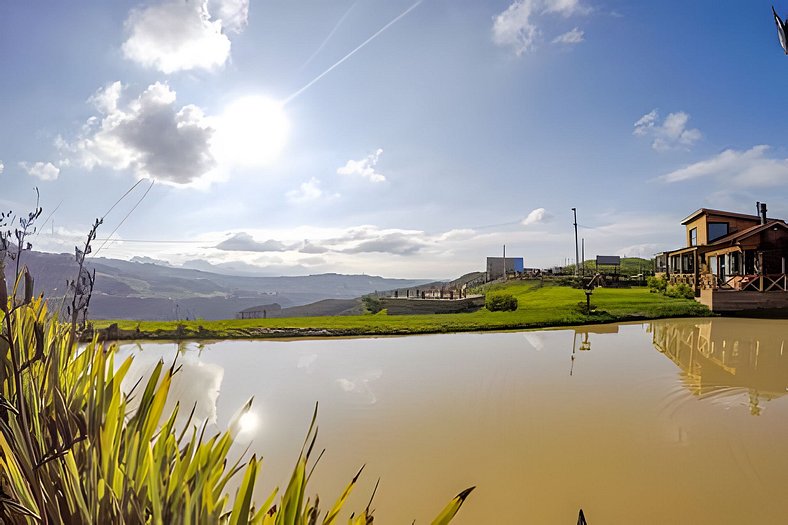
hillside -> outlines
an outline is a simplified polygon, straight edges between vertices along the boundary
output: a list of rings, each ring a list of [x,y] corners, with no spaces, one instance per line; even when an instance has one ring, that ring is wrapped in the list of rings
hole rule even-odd
[[[230,319],[240,310],[257,305],[276,302],[286,309],[328,299],[353,299],[375,291],[416,286],[428,280],[390,279],[377,276],[330,274],[272,277],[226,275],[199,270],[175,267],[149,262],[127,261],[103,258],[88,259],[89,268],[96,271],[96,282],[89,316],[94,319],[143,319],[154,320],[195,319]],[[63,296],[67,281],[76,277],[77,267],[72,255],[43,253],[33,251],[23,253],[22,263],[27,265],[35,279],[35,292],[44,294],[51,299]],[[7,281],[13,282],[13,266],[6,266]],[[338,310],[339,305],[333,305],[330,313],[335,315],[352,306]],[[329,307],[324,305],[316,307],[316,312]]]

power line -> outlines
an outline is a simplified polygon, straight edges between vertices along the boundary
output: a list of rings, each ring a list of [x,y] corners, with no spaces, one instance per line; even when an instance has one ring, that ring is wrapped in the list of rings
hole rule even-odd
[[[155,183],[155,180],[151,180],[151,183],[140,199],[137,202],[129,211],[111,233],[107,239],[103,243],[96,252],[92,253],[95,257],[107,243],[110,242],[112,237],[116,232],[143,201],[150,191]],[[142,181],[138,181],[134,186],[133,188]],[[128,194],[128,191],[124,196]]]

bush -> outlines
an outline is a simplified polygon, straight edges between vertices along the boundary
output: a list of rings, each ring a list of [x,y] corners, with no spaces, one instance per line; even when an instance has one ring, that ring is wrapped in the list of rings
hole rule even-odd
[[[659,276],[651,276],[647,278],[647,285],[652,292],[665,293],[668,284],[666,278]]]
[[[363,296],[362,301],[363,305],[366,311],[371,314],[376,314],[380,312],[383,308],[380,300],[377,296],[373,295]]]
[[[694,290],[688,285],[684,283],[680,283],[673,285],[667,285],[665,292],[666,296],[674,298],[679,298],[694,299],[695,295]]]
[[[518,302],[517,298],[510,294],[491,294],[486,297],[485,306],[489,311],[515,311],[518,307]]]

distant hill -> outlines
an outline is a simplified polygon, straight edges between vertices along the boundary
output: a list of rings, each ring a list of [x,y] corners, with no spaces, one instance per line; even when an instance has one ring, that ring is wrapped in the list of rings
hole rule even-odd
[[[96,272],[96,283],[89,316],[95,319],[132,319],[165,320],[189,318],[220,319],[233,318],[238,311],[253,306],[276,302],[286,309],[328,299],[354,299],[374,291],[416,286],[428,280],[388,279],[379,276],[330,274],[302,276],[268,277],[229,275],[163,265],[158,263],[100,258],[88,259],[90,268]],[[77,268],[73,255],[33,252],[24,252],[22,263],[27,265],[35,279],[35,291],[51,298],[64,295],[66,282],[76,276]],[[13,265],[6,265],[7,281],[13,282]]]

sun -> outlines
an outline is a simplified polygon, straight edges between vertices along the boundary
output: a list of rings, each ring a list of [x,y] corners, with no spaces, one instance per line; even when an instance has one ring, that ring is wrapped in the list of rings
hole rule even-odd
[[[212,151],[214,156],[220,163],[246,167],[258,167],[270,165],[278,158],[287,141],[290,125],[281,103],[263,96],[248,96],[237,99],[227,106],[223,113],[214,120],[215,133],[212,139]]]

